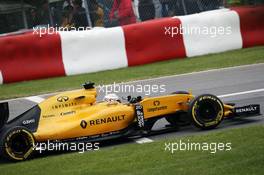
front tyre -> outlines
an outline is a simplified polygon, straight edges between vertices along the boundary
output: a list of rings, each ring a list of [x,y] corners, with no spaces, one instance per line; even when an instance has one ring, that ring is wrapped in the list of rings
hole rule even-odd
[[[224,106],[221,100],[217,97],[213,95],[209,94],[205,94],[197,97],[191,102],[190,107],[188,111],[188,113],[191,118],[194,125],[199,128],[204,129],[212,129],[216,127],[216,126],[220,124],[224,117]]]
[[[9,129],[4,135],[4,136],[1,140],[3,147],[1,151],[1,154],[6,158],[13,161],[20,161],[24,160],[28,158],[32,155],[33,151],[33,148],[35,144],[35,140],[34,137],[31,132],[27,129],[23,127],[16,127]]]

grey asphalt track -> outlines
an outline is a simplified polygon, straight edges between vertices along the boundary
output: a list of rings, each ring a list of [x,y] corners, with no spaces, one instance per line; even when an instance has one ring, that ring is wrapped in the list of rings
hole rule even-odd
[[[126,83],[122,84],[133,85],[135,90],[136,89],[141,86],[147,87],[155,85],[162,86],[167,90],[164,92],[153,93],[148,96],[155,96],[167,94],[177,91],[187,91],[191,89],[194,95],[197,95],[207,93],[214,94],[220,96],[230,94],[225,97],[221,98],[224,102],[230,102],[238,104],[236,105],[255,104],[260,104],[262,114],[264,113],[264,90],[256,92],[233,94],[234,93],[242,92],[260,89],[264,89],[264,64],[254,64],[256,65],[251,65],[229,68],[199,72],[174,76],[170,76]],[[201,134],[203,132],[213,132],[228,128],[242,127],[254,124],[264,124],[264,116],[262,115],[261,116],[253,117],[247,119],[243,119],[231,121],[224,121],[217,129],[210,131],[201,131],[192,127],[182,128],[181,130],[148,137],[154,140],[162,138],[166,138],[185,135]],[[10,120],[35,105],[37,103],[24,99],[15,99],[9,101],[10,115]],[[120,96],[125,97],[130,94],[134,96],[140,95],[144,96],[147,94],[134,92],[127,92],[116,93]],[[156,123],[153,129],[159,129],[163,127],[168,123],[163,119]],[[102,100],[104,95],[103,89],[97,88],[99,93],[98,96],[98,100]],[[42,95],[41,98],[46,98],[51,95]]]

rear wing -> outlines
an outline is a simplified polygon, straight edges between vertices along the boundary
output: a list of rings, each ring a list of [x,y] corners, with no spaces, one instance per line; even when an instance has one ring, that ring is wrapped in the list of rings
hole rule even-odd
[[[5,103],[0,103],[0,131],[2,127],[7,123],[9,116],[9,109],[8,102],[3,102]]]

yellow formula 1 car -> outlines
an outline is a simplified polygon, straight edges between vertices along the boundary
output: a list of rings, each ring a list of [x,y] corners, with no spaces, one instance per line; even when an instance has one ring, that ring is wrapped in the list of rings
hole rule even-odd
[[[30,157],[34,151],[34,147],[37,143],[51,141],[62,141],[60,142],[87,140],[92,142],[101,140],[145,134],[151,132],[151,128],[158,119],[165,118],[173,126],[190,124],[192,123],[199,128],[204,129],[211,129],[216,127],[225,118],[244,115],[256,115],[260,113],[260,106],[255,104],[242,107],[236,107],[232,105],[223,104],[221,100],[214,95],[206,94],[195,97],[191,93],[185,92],[176,92],[170,95],[155,97],[147,97],[145,98],[128,96],[127,102],[123,103],[118,99],[110,98],[105,101],[100,102],[96,102],[96,90],[93,83],[85,83],[83,89],[79,90],[65,92],[49,98],[12,120],[7,122],[9,114],[8,104],[4,103],[0,104],[0,118],[1,156],[13,160],[24,160]]]

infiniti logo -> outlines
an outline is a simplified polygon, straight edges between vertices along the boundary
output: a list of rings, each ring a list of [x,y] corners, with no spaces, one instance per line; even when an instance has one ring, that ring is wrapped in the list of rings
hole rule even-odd
[[[60,102],[65,102],[69,100],[69,97],[65,96],[61,96],[57,98],[57,101]]]

